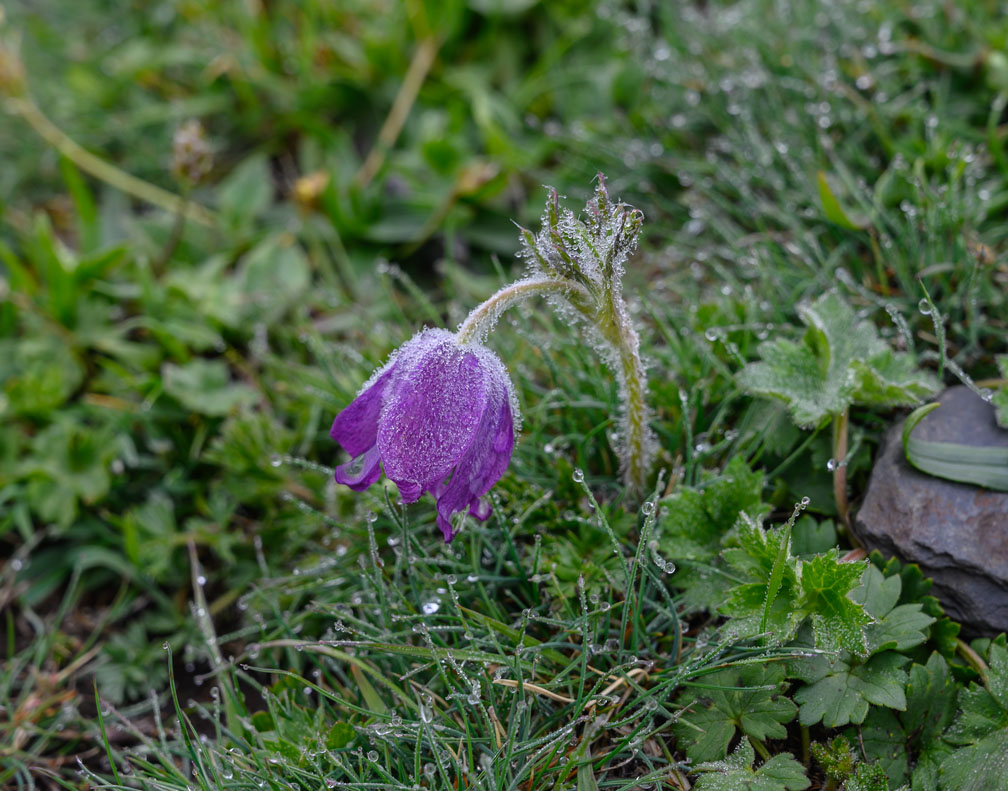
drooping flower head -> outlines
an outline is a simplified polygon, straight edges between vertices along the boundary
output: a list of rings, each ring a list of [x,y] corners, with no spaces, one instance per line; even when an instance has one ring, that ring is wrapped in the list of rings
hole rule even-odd
[[[398,486],[403,503],[413,503],[428,491],[437,499],[437,523],[447,543],[455,536],[452,515],[466,510],[481,521],[489,516],[490,507],[480,499],[499,480],[508,466],[519,425],[516,399],[508,373],[495,353],[479,343],[461,343],[453,332],[428,328],[407,342],[370,378],[354,401],[335,417],[330,434],[353,458],[335,469],[335,480],[360,492],[378,480],[382,471]]]

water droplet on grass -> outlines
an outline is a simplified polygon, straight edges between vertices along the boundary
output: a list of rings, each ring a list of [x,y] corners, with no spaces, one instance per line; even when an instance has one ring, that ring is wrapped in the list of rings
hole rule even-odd
[[[575,469],[572,475],[573,480],[578,483],[582,483],[584,480],[584,474],[583,470],[579,469]]]

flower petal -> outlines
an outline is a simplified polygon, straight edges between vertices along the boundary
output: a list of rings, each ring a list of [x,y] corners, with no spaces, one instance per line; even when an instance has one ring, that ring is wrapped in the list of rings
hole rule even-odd
[[[467,509],[477,518],[483,520],[489,516],[490,507],[479,500],[501,477],[509,464],[514,447],[515,429],[511,406],[509,382],[506,372],[495,355],[492,360],[495,369],[491,376],[493,387],[491,397],[472,442],[457,465],[449,483],[437,503],[437,523],[447,543],[456,535],[450,520],[454,514]]]
[[[396,366],[396,357],[376,376],[372,378],[372,383],[364,388],[355,399],[336,416],[331,428],[330,435],[336,441],[353,457],[358,457],[370,450],[376,443],[379,418],[385,394],[392,379]]]
[[[378,423],[377,442],[387,476],[399,485],[404,501],[409,502],[419,497],[418,490],[428,490],[444,480],[472,442],[487,404],[488,376],[481,356],[457,344],[453,334],[444,330],[426,330],[404,346],[399,357],[395,376],[389,387]]]
[[[380,454],[376,446],[372,446],[369,450],[335,469],[335,478],[336,482],[347,486],[356,491],[363,491],[375,482],[381,476]]]

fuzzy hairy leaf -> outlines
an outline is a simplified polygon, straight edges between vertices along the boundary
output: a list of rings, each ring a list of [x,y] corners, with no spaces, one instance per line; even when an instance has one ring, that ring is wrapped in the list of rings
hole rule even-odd
[[[866,645],[864,627],[872,620],[862,606],[848,596],[865,570],[865,563],[840,563],[838,550],[834,549],[802,565],[799,607],[810,616],[818,645],[824,648],[842,648],[855,653],[864,653]]]
[[[845,649],[855,653],[866,653],[865,628],[872,620],[860,603],[849,597],[865,568],[865,563],[841,563],[836,548],[806,561],[796,559],[784,545],[788,542],[788,531],[783,528],[766,530],[752,520],[742,520],[733,539],[736,545],[725,549],[723,555],[736,577],[745,581],[734,586],[720,609],[733,618],[725,627],[728,632],[741,637],[770,632],[779,643],[790,639],[806,619],[812,624],[817,646],[829,650]]]
[[[710,569],[716,561],[723,541],[743,513],[755,517],[763,507],[762,499],[763,477],[760,472],[751,471],[737,455],[726,466],[719,476],[711,480],[701,489],[683,487],[662,501],[661,516],[655,532],[659,537],[659,551],[676,562],[678,570],[674,578],[675,585],[684,590],[687,606],[697,609],[715,609],[725,598],[723,579]]]
[[[793,419],[801,426],[816,426],[855,403],[867,405],[892,406],[913,404],[937,389],[938,383],[930,374],[920,371],[909,355],[894,352],[878,335],[876,328],[869,321],[860,319],[848,303],[835,293],[827,293],[814,302],[799,305],[798,312],[807,329],[800,344],[784,339],[767,340],[759,346],[760,362],[748,364],[739,374],[740,385],[751,393],[783,399]]]

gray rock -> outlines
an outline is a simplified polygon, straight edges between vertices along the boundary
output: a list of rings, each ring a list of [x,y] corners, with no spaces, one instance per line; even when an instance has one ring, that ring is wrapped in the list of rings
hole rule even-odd
[[[876,549],[905,561],[919,564],[925,575],[934,578],[934,593],[952,618],[963,623],[965,633],[991,635],[1008,630],[1008,493],[992,491],[927,475],[910,466],[902,453],[902,422],[887,430],[872,471],[865,499],[854,519],[854,531],[868,550]],[[915,436],[934,441],[947,441],[976,446],[1008,447],[1008,432],[996,425],[993,408],[965,387],[959,385],[944,392],[938,399],[942,405],[926,416],[915,430]]]

